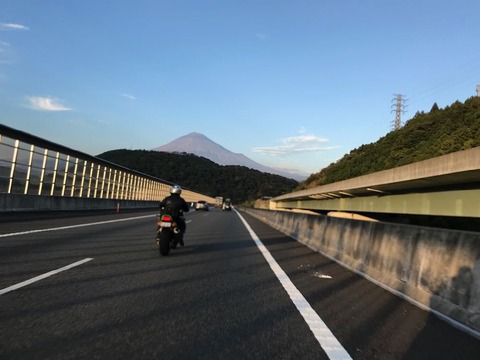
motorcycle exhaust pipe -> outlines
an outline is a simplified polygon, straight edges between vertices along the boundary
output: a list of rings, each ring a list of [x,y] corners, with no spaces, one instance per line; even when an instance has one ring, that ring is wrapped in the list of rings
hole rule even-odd
[[[176,228],[172,231],[176,234],[179,234],[180,233],[180,229],[178,228]]]

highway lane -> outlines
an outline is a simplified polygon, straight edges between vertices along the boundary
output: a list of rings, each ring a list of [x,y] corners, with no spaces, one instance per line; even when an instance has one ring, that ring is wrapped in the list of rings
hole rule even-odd
[[[173,251],[170,257],[160,257],[154,242],[155,212],[85,214],[81,216],[58,218],[30,216],[28,220],[13,218],[0,220],[0,290],[85,259],[92,260],[0,296],[0,358],[39,359],[100,358],[231,359],[328,359],[327,355],[318,342],[237,215],[213,209],[209,212],[194,212],[187,214],[188,228],[185,247]],[[399,359],[403,358],[480,359],[480,342],[323,257],[246,214],[241,213],[277,262],[353,359]],[[12,233],[97,223],[93,225],[5,236]]]

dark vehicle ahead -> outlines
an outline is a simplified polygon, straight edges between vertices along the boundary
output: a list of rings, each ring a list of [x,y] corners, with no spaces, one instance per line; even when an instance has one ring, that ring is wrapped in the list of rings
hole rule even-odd
[[[197,202],[195,206],[195,210],[198,211],[198,210],[209,211],[209,207],[207,202],[203,200],[201,200]]]
[[[231,211],[232,209],[232,207],[230,199],[226,199],[222,206],[222,210],[225,211]]]

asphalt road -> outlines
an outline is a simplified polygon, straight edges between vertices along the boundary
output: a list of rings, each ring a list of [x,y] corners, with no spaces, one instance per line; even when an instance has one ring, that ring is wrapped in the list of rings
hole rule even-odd
[[[208,212],[192,212],[187,215],[186,246],[175,250],[167,257],[161,257],[154,242],[155,212],[111,212],[64,214],[19,214],[0,217],[0,359],[338,359],[347,354],[354,359],[480,359],[480,341],[351,272],[246,214],[212,209]],[[252,231],[248,231],[241,218],[245,219]]]

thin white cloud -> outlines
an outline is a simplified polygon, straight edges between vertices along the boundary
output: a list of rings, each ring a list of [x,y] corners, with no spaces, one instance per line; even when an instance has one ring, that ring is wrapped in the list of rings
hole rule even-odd
[[[38,97],[32,96],[27,98],[28,103],[27,105],[30,109],[45,111],[69,111],[73,109],[64,106],[59,99],[48,97]]]
[[[334,149],[337,147],[327,146],[324,144],[328,142],[328,139],[311,134],[307,134],[293,137],[288,137],[281,140],[282,144],[277,146],[267,147],[258,147],[252,148],[253,152],[261,153],[266,155],[281,156],[286,156],[295,155],[303,153],[307,153],[320,152]]]
[[[0,27],[3,29],[8,30],[30,30],[27,26],[19,24],[11,23],[0,23]]]
[[[124,93],[125,94],[121,94],[121,96],[131,100],[136,100],[136,97],[132,95]]]

